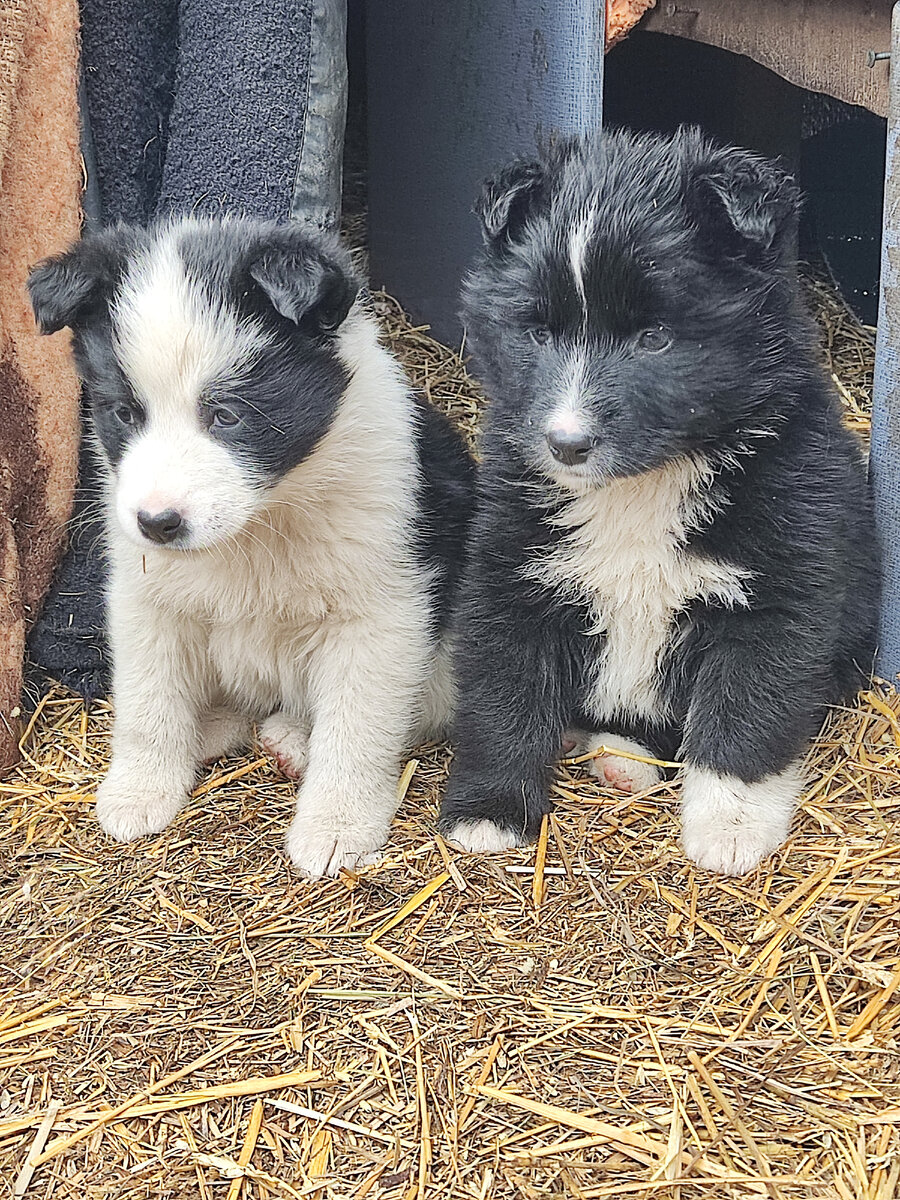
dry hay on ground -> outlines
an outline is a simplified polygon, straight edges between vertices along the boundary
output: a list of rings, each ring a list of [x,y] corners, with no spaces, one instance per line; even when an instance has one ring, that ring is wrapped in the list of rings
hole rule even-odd
[[[383,863],[356,875],[314,885],[293,877],[279,848],[292,805],[292,786],[255,755],[214,765],[187,810],[163,836],[127,848],[109,843],[91,818],[91,796],[108,754],[110,711],[59,693],[46,699],[24,741],[27,759],[0,789],[0,1196],[110,1198],[367,1197],[371,1200],[564,1197],[807,1197],[888,1200],[898,1192],[900,929],[900,697],[884,689],[832,717],[809,758],[810,786],[789,844],[759,871],[739,882],[693,871],[678,847],[677,796],[666,784],[635,800],[604,791],[576,765],[560,769],[555,812],[538,846],[492,858],[461,857],[434,839],[433,819],[449,756],[442,746],[419,752]],[[386,297],[380,299],[393,341],[433,400],[474,427],[478,396],[455,355],[410,327]]]

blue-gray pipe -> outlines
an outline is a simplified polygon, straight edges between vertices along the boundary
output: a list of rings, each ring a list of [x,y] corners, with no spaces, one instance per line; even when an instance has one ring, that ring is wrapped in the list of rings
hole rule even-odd
[[[893,7],[889,112],[888,117],[880,288],[874,384],[870,470],[874,496],[876,519],[883,560],[883,589],[879,628],[879,646],[875,669],[884,678],[894,681],[900,670],[900,2]]]
[[[367,70],[369,141],[369,239],[371,278],[376,286],[386,285],[418,320],[429,321],[437,337],[458,345],[460,331],[457,320],[459,283],[481,240],[471,209],[483,179],[517,155],[531,155],[556,132],[579,133],[600,126],[602,115],[605,5],[593,0],[413,0],[371,0],[367,5]]]

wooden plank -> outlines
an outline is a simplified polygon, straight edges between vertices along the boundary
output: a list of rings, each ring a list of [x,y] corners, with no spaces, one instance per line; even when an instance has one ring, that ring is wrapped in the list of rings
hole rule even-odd
[[[885,51],[890,48],[891,0],[753,0],[658,0],[656,7],[645,16],[638,28],[687,38],[746,56],[796,85],[865,107],[882,116],[887,115],[889,66],[886,60],[867,66],[867,51]]]

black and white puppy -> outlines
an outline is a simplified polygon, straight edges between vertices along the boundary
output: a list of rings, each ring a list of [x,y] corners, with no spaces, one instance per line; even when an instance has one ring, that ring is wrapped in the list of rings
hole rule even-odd
[[[472,851],[505,848],[533,836],[548,805],[548,767],[568,726],[581,731],[579,751],[613,750],[595,763],[595,773],[626,790],[642,790],[659,780],[658,768],[628,755],[683,761],[683,846],[692,861],[718,872],[744,874],[784,841],[802,784],[801,760],[827,705],[853,692],[872,662],[877,575],[871,513],[860,449],[845,429],[800,304],[791,248],[799,202],[796,185],[772,163],[684,130],[671,139],[614,133],[565,142],[536,162],[516,162],[488,183],[478,206],[486,243],[464,287],[464,316],[474,360],[490,397],[478,500],[459,620],[457,749],[440,825],[455,842]]]
[[[105,830],[122,842],[164,829],[186,802],[200,764],[248,741],[251,718],[261,722],[260,741],[300,783],[287,849],[299,871],[313,878],[358,863],[384,843],[396,804],[399,758],[407,746],[445,730],[454,691],[442,631],[459,567],[471,502],[473,466],[461,440],[440,416],[416,401],[398,364],[382,346],[347,255],[336,242],[293,226],[178,220],[147,229],[120,227],[90,238],[34,269],[29,285],[36,317],[44,333],[71,327],[75,358],[91,403],[95,443],[106,469],[107,534],[110,558],[109,633],[113,658],[115,718],[111,766],[97,793],[97,814]]]

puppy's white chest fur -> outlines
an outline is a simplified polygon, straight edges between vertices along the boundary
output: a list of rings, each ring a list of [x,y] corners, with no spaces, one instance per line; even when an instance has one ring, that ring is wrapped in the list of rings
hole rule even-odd
[[[552,521],[567,532],[560,543],[530,570],[542,583],[562,589],[573,600],[589,603],[593,617],[592,634],[603,635],[593,687],[587,701],[592,715],[600,724],[618,717],[666,719],[660,688],[660,666],[673,635],[675,618],[694,599],[716,599],[729,607],[748,603],[744,587],[748,572],[693,554],[686,549],[688,534],[710,513],[710,470],[701,462],[684,459],[640,476],[614,481],[573,498]]]

